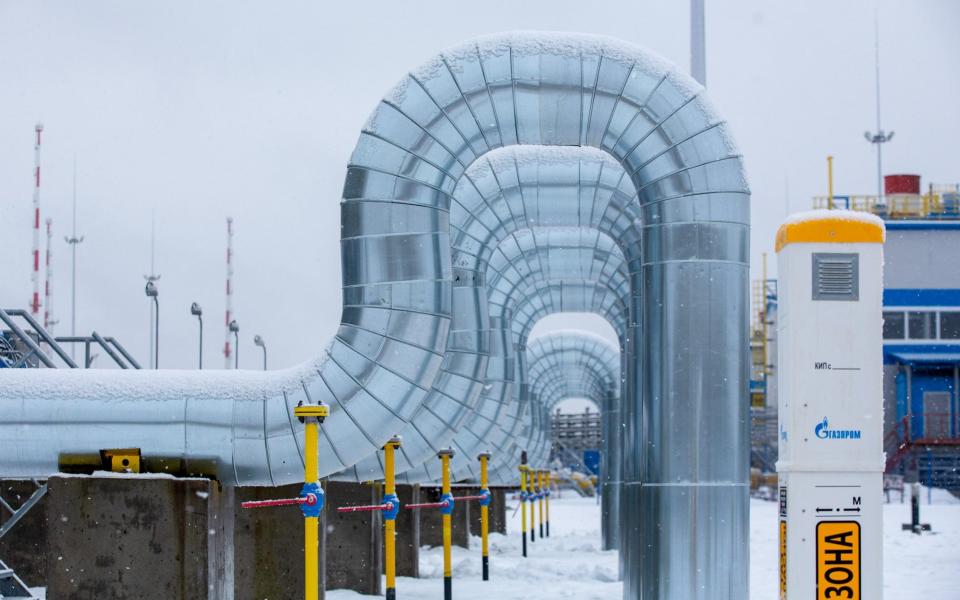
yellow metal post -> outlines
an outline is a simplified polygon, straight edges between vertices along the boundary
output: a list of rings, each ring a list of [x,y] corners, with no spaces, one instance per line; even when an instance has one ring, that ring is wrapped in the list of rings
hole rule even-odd
[[[827,157],[828,171],[828,209],[833,210],[834,208],[833,178],[833,156],[831,155]]]
[[[544,490],[544,470],[538,470],[537,473],[538,490],[539,516],[540,521],[539,524],[539,533],[541,540],[544,536],[544,497],[545,499]]]
[[[527,472],[529,495],[530,529],[529,534],[531,542],[535,542],[536,538],[535,532],[536,528],[536,500],[537,496],[536,481],[536,470],[528,468]]]
[[[527,467],[524,463],[519,466],[520,476],[520,486],[521,490],[520,495],[521,526],[522,532],[522,556],[527,557],[527,535],[526,512],[527,494],[526,475]]]
[[[481,495],[486,497],[480,500],[481,518],[482,560],[482,580],[485,581],[489,580],[489,545],[488,541],[489,527],[489,514],[490,492],[488,488],[488,462],[491,455],[488,451],[478,456],[480,463],[480,475]]]
[[[545,473],[546,479],[546,489],[545,493],[546,499],[546,534],[548,538],[550,535],[550,497],[552,486],[552,472],[548,469]]]
[[[444,578],[444,600],[452,600],[452,559],[451,555],[452,537],[452,524],[451,519],[454,506],[451,492],[450,461],[455,452],[450,448],[441,450],[438,454],[442,462],[442,489],[441,502],[446,502],[445,506],[441,508],[442,518],[443,548]]]
[[[294,415],[303,420],[305,425],[304,488],[300,495],[306,496],[311,493],[319,493],[318,475],[318,434],[319,424],[328,414],[328,408],[324,405],[303,405],[295,408]],[[305,600],[317,600],[319,593],[319,508],[314,511],[303,507],[304,515],[304,564]]]
[[[384,511],[384,545],[386,592],[386,600],[395,600],[396,596],[396,518],[399,508],[399,500],[396,495],[395,478],[395,450],[400,447],[401,442],[400,438],[395,436],[384,446],[385,460],[385,488],[384,505],[390,504],[391,508]]]

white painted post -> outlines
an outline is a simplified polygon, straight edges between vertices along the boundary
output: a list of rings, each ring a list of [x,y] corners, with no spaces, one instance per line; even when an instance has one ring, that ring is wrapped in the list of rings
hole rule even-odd
[[[884,469],[882,379],[882,278],[884,223],[871,215],[845,211],[815,211],[794,217],[780,228],[777,237],[778,265],[779,416],[780,600],[835,599],[882,599],[882,477]]]

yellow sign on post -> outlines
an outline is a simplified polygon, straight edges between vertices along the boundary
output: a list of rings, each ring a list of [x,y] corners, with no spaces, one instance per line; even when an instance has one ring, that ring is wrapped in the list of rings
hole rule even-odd
[[[817,599],[826,600],[840,598],[851,600],[861,600],[860,553],[860,523],[852,521],[822,521],[816,524]]]
[[[779,596],[780,600],[787,600],[787,522],[781,519],[779,530]]]

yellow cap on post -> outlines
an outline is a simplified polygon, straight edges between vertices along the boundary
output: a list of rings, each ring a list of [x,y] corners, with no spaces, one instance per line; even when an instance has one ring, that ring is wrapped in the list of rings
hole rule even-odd
[[[787,245],[793,243],[883,243],[885,239],[885,227],[879,218],[869,214],[850,211],[810,211],[796,216],[779,227],[776,237],[776,252],[780,251]]]

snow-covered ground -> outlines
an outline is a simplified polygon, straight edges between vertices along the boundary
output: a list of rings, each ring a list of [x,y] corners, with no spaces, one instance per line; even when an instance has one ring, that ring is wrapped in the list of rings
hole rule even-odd
[[[607,600],[621,598],[622,589],[618,579],[617,553],[600,551],[599,508],[594,500],[566,496],[551,501],[551,538],[532,543],[527,560],[520,558],[519,534],[491,536],[491,582],[481,582],[479,538],[472,540],[471,549],[453,548],[454,597],[460,600],[526,600],[568,598]],[[960,503],[943,493],[934,495],[934,505],[922,505],[922,521],[932,523],[933,533],[917,536],[901,530],[901,523],[909,521],[910,503],[884,505],[885,600],[957,600],[960,596]],[[751,600],[771,600],[777,599],[777,505],[773,502],[751,500]],[[442,553],[439,547],[421,551],[421,579],[397,578],[398,598],[442,598]],[[327,592],[328,600],[355,600],[368,597],[350,591],[336,590]],[[510,532],[519,531],[519,512],[509,522]]]

